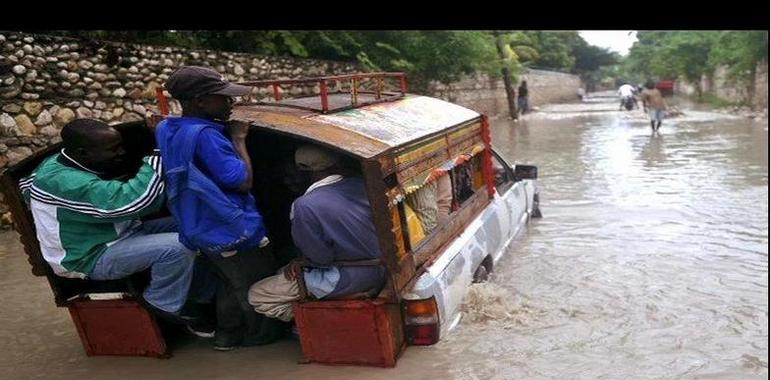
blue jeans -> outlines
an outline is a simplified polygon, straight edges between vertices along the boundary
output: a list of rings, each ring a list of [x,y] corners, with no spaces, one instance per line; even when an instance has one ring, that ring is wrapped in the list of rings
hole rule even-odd
[[[196,253],[188,249],[179,242],[176,224],[172,218],[163,218],[143,223],[139,230],[128,237],[107,248],[97,261],[95,267],[89,275],[90,280],[110,280],[124,278],[141,271],[151,268],[151,280],[143,294],[145,300],[157,308],[172,313],[177,313],[188,299],[188,293],[201,301],[213,298],[214,286],[208,279],[210,277],[205,269],[196,268]],[[194,281],[195,287],[191,290],[194,274],[201,277]]]
[[[664,111],[661,109],[657,109],[649,108],[648,110],[648,114],[651,121],[657,121],[659,122],[663,120],[664,116]]]
[[[526,113],[528,110],[528,97],[522,97],[520,95],[517,99],[518,107],[520,115],[521,114]]]

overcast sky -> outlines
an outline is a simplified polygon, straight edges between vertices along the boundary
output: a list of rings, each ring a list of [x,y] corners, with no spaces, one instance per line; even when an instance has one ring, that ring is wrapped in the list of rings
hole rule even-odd
[[[587,42],[592,45],[609,48],[611,50],[619,53],[622,55],[627,55],[629,49],[637,39],[636,38],[636,31],[631,31],[627,30],[625,31],[579,31],[580,36]]]

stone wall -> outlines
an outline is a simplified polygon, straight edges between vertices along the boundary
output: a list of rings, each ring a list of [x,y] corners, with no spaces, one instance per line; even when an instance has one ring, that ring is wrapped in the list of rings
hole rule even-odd
[[[143,119],[148,113],[156,111],[155,89],[163,84],[173,70],[183,64],[212,66],[231,81],[241,81],[271,79],[286,79],[350,73],[360,71],[356,64],[317,60],[262,56],[249,54],[140,45],[73,39],[16,32],[0,32],[0,172],[36,151],[58,141],[61,128],[68,122],[78,117],[97,118],[110,124]],[[254,90],[251,99],[255,101],[272,94],[272,90],[265,87]],[[295,95],[315,90],[314,88],[292,88],[291,93]],[[7,211],[0,192],[0,217]],[[178,103],[171,100],[172,113],[179,113]]]
[[[494,116],[507,113],[508,107],[505,89],[502,79],[493,79],[486,75],[477,75],[447,86],[436,83],[431,86],[430,90],[434,96],[459,104],[490,116]],[[527,80],[529,89],[529,106],[539,106],[549,103],[556,103],[577,100],[577,89],[582,86],[580,78],[576,75],[558,72],[530,69],[521,74],[519,80]],[[518,88],[519,82],[514,86]]]
[[[49,143],[57,140],[61,127],[76,117],[97,118],[109,123],[116,123],[143,119],[148,112],[156,111],[155,89],[162,85],[175,68],[187,64],[211,66],[221,72],[231,81],[241,81],[267,79],[285,79],[356,72],[358,68],[352,64],[314,60],[305,60],[234,53],[78,40],[16,33],[0,32],[0,169],[13,164],[29,153],[25,148],[36,149],[40,142]],[[254,100],[270,95],[271,89],[265,87],[254,90]],[[308,89],[292,89],[293,94],[312,91]]]

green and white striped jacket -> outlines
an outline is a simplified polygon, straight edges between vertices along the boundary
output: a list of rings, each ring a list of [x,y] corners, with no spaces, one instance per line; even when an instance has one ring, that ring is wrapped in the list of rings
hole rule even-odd
[[[161,175],[161,160],[159,154],[145,157],[137,175],[127,181],[101,179],[96,172],[91,171],[70,158],[63,151],[47,159],[29,176],[21,180],[19,186],[31,209],[42,253],[57,275],[76,278],[85,278],[93,269],[96,262],[106,248],[136,231],[141,224],[138,218],[157,211],[163,203],[164,186]]]

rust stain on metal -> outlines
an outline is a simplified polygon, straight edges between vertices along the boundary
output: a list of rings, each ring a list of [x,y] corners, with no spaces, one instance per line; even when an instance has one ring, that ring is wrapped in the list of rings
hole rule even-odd
[[[232,119],[248,122],[262,128],[273,130],[277,132],[306,138],[327,146],[337,149],[342,149],[362,158],[370,158],[389,150],[390,146],[384,143],[355,132],[338,127],[334,125],[311,120],[301,117],[304,111],[286,112],[265,112],[263,106],[238,106],[233,109]]]

